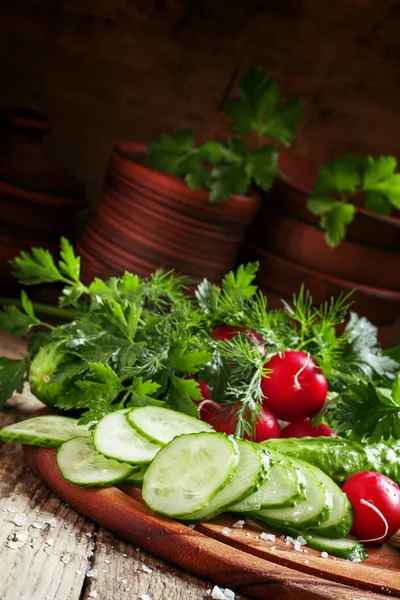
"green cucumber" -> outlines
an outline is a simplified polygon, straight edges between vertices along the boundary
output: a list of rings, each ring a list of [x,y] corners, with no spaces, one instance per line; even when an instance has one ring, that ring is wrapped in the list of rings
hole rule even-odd
[[[124,483],[141,487],[143,483],[144,475],[147,469],[147,465],[146,467],[142,467],[135,471],[125,480],[122,482]]]
[[[212,500],[234,476],[239,462],[239,454],[238,445],[232,437],[217,433],[194,433],[185,434],[175,438],[160,450],[151,463],[144,476],[142,495],[147,506],[156,512],[172,517],[183,518],[198,511],[209,504]]]
[[[315,438],[311,437],[271,439],[261,444],[267,447],[290,456],[301,459],[316,466],[340,484],[347,480],[350,476],[361,471],[374,471],[384,474],[400,485],[400,441],[394,441],[389,444],[381,443],[370,445],[337,437],[329,437],[322,436]]]
[[[126,417],[130,425],[137,430],[139,434],[151,441],[161,446],[166,444],[175,437],[184,434],[210,431],[214,431],[212,426],[194,417],[167,408],[152,406],[145,406],[132,409],[127,413]]]
[[[317,479],[324,485],[328,495],[331,499],[332,510],[329,518],[318,525],[314,527],[308,529],[319,536],[330,538],[342,538],[350,532],[353,522],[353,509],[347,497],[332,479],[315,466],[308,465]]]
[[[327,552],[328,554],[352,561],[359,562],[366,560],[368,557],[366,550],[362,543],[357,539],[355,537],[349,536],[337,539],[333,539],[313,534],[301,532],[297,532],[303,536],[309,546],[322,552]]]
[[[148,464],[154,457],[160,449],[160,446],[152,443],[147,439],[139,434],[135,429],[130,426],[126,418],[126,410],[121,410],[109,414],[102,418],[97,424],[93,432],[92,441],[95,449],[106,457],[115,459],[121,462],[125,462],[137,464]]]
[[[324,486],[303,461],[293,460],[294,465],[299,468],[305,478],[306,494],[306,498],[298,502],[292,507],[285,508],[265,509],[259,510],[252,514],[258,519],[270,523],[303,528],[318,525],[330,517],[332,510],[332,500],[327,494]]]
[[[286,459],[277,453],[271,453],[272,465],[268,472],[267,477],[260,487],[255,492],[229,508],[230,511],[235,512],[244,513],[265,508],[282,508],[294,506],[295,503],[305,498],[305,492],[304,477],[299,469],[295,468],[290,459]]]
[[[229,509],[230,505],[237,502],[251,494],[257,489],[266,476],[267,471],[270,465],[267,455],[258,451],[255,445],[238,439],[239,461],[234,477],[222,489],[203,509],[189,515],[184,518],[193,521],[210,519]]]
[[[99,486],[110,485],[123,480],[130,476],[135,468],[125,463],[120,463],[115,460],[107,458],[95,450],[92,445],[90,438],[77,437],[64,442],[57,451],[57,465],[63,477],[72,483],[82,486]]]
[[[0,430],[0,439],[4,442],[25,444],[51,448],[57,448],[64,442],[75,437],[90,437],[90,432],[87,426],[77,424],[79,420],[68,417],[53,415],[45,415],[25,420],[5,427]]]

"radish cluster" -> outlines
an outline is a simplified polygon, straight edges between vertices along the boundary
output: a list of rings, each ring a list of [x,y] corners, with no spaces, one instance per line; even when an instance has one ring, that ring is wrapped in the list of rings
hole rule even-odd
[[[327,381],[317,364],[310,355],[303,352],[289,350],[273,356],[264,364],[268,374],[262,379],[261,386],[263,397],[262,411],[256,421],[252,441],[261,442],[275,437],[331,436],[337,435],[325,424],[313,429],[311,419],[321,408],[325,401],[328,389]],[[231,406],[224,407],[213,401],[206,382],[198,382],[204,400],[200,405],[200,418],[213,426],[216,431],[228,434],[235,434],[237,422],[236,414],[239,403],[232,408]],[[260,336],[255,332],[243,327],[223,326],[213,330],[212,337],[222,341],[231,339],[241,332],[255,345],[262,356],[266,355],[266,349]],[[289,421],[289,425],[281,430],[278,420]]]

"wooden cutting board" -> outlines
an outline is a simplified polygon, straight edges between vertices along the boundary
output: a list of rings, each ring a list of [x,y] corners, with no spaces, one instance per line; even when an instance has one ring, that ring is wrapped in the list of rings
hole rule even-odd
[[[305,547],[306,552],[298,552],[277,535],[275,541],[264,541],[260,536],[260,532],[273,533],[266,527],[248,519],[242,529],[232,527],[239,516],[226,514],[207,523],[197,524],[195,528],[153,513],[142,503],[140,489],[127,485],[112,486],[103,488],[84,488],[76,486],[63,479],[56,465],[55,450],[32,447],[24,447],[27,460],[52,491],[76,510],[124,538],[166,560],[190,572],[213,581],[218,585],[229,588],[255,599],[288,600],[378,600],[389,597],[400,598],[400,552],[386,544],[379,547],[368,547],[369,559],[362,563],[355,563],[334,557],[322,558],[321,552]]]

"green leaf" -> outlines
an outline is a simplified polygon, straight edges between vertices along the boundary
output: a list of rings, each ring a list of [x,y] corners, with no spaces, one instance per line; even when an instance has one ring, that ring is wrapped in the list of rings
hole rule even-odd
[[[140,280],[139,276],[126,272],[125,272],[119,283],[119,292],[122,297],[131,303],[138,304],[142,300],[144,292],[144,282]]]
[[[30,285],[54,282],[65,280],[55,264],[51,254],[47,249],[39,248],[32,248],[30,255],[26,252],[22,251],[20,255],[11,261],[13,268],[13,275],[24,285]]]
[[[329,246],[333,248],[340,243],[345,236],[346,232],[346,225],[350,224],[353,221],[355,213],[355,207],[351,204],[345,204],[338,201],[328,212],[324,214],[321,220],[321,227],[326,231],[325,238]]]
[[[240,135],[244,135],[253,131],[260,131],[266,118],[274,107],[277,100],[279,91],[276,81],[267,74],[261,66],[257,64],[252,64],[242,79],[239,83],[238,88],[242,100],[234,99],[227,99],[225,106],[226,112],[231,121],[231,127],[234,132]]]
[[[136,377],[131,384],[131,390],[132,394],[127,406],[131,407],[146,406],[150,405],[157,406],[163,406],[165,403],[161,400],[151,397],[159,391],[160,385],[152,380],[143,381],[143,377]]]
[[[79,283],[80,273],[80,257],[75,255],[73,247],[70,243],[65,237],[61,237],[60,247],[61,247],[60,251],[61,259],[59,262],[59,268],[62,273],[67,277],[75,282]]]
[[[259,268],[259,264],[256,262],[240,265],[235,272],[232,271],[225,275],[222,281],[222,287],[225,292],[229,294],[233,293],[237,294],[243,298],[251,298],[257,292],[257,286],[253,284]]]
[[[277,172],[278,156],[273,145],[271,143],[258,148],[253,152],[248,155],[246,165],[246,171],[250,178],[254,179],[257,185],[263,190],[268,191],[272,186]]]
[[[118,381],[118,377],[114,370],[107,364],[95,363],[91,362],[93,363],[89,363],[90,372],[94,377],[97,382],[103,383],[108,385],[112,385]]]
[[[166,397],[166,401],[169,407],[173,409],[195,417],[199,417],[199,409],[193,400],[202,401],[202,396],[196,381],[191,379],[183,379],[174,375],[171,380],[171,384]]]
[[[25,358],[18,360],[16,360],[4,357],[0,357],[0,410],[6,402],[13,394],[15,392],[21,393],[23,390],[23,385],[27,378],[27,374],[29,370],[28,362]]]
[[[400,411],[400,369],[396,376],[392,387],[392,395],[393,399],[399,406],[399,413]]]
[[[218,143],[213,141],[209,141],[198,148],[199,155],[206,163],[211,164],[216,164],[221,158],[221,154],[223,147],[222,145]]]
[[[177,371],[192,374],[198,372],[198,367],[206,364],[213,356],[210,352],[204,351],[186,351],[185,348],[177,347],[171,350],[169,355],[172,368]]]
[[[391,205],[400,210],[400,174],[395,172],[397,165],[397,161],[395,157],[391,156],[381,156],[375,160],[370,156],[364,160],[363,167],[363,188],[366,193],[366,208],[379,214],[386,215],[390,214]]]
[[[337,205],[338,200],[329,194],[321,192],[314,192],[312,196],[307,200],[307,206],[308,210],[315,215],[320,216],[324,215]]]
[[[340,193],[345,192],[352,194],[356,193],[357,189],[361,182],[361,165],[359,159],[353,155],[349,154],[338,158],[333,158],[326,164],[320,167],[314,191],[324,193],[329,192],[336,192]]]
[[[217,311],[218,303],[221,291],[219,287],[213,284],[205,278],[197,287],[195,294],[196,298],[201,309],[207,314],[214,316]]]
[[[227,164],[219,165],[214,167],[211,174],[212,180],[210,188],[210,202],[218,202],[227,199],[233,194],[240,194],[245,195],[251,182],[251,176],[247,173],[245,163],[229,165]]]
[[[298,134],[298,130],[295,124],[301,120],[301,105],[300,100],[291,99],[287,103],[277,102],[276,103],[269,118],[262,128],[262,134],[282,143],[287,146],[289,146],[291,142]]]
[[[46,345],[52,341],[51,335],[49,333],[41,332],[37,332],[30,334],[27,340],[27,347],[29,358],[33,359],[42,346]],[[1,330],[1,325],[0,328]]]
[[[16,336],[24,336],[32,327],[36,325],[37,321],[32,319],[30,316],[20,310],[16,306],[10,305],[6,305],[0,313],[0,329],[8,332]]]

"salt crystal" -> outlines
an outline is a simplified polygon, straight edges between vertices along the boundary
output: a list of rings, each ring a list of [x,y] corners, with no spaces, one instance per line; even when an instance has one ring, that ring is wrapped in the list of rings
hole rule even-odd
[[[309,564],[309,561],[307,560],[304,561],[305,564]]]
[[[276,548],[276,546],[271,546],[270,549],[270,551],[274,551]]]
[[[20,546],[19,546],[18,542],[12,541],[8,541],[6,545],[8,548],[15,549],[19,549]]]
[[[251,535],[250,532],[247,532],[246,535],[248,537],[252,536]]]
[[[23,526],[26,524],[27,520],[27,515],[24,513],[20,513],[15,516],[12,522],[16,525],[19,526]]]
[[[321,553],[321,557],[325,559],[329,558],[328,557],[328,553],[324,551],[324,552]]]
[[[8,507],[7,510],[8,512],[13,513],[17,512],[17,509],[13,507]]]
[[[285,539],[285,543],[286,545],[290,545],[293,541],[294,543],[294,538],[290,537],[292,536],[287,536]]]
[[[140,600],[152,600],[152,598],[147,594],[142,594],[144,595],[140,596]]]
[[[122,557],[126,558],[127,556],[128,555],[123,553],[122,556]],[[111,548],[113,548],[112,546]]]
[[[197,526],[194,524],[189,524],[188,527],[192,529],[193,529]]]
[[[269,541],[274,542],[276,538],[277,537],[273,534],[269,534],[264,532],[262,532],[260,536],[260,538],[266,541]]]
[[[127,579],[122,579],[121,578],[120,583],[125,584],[127,583]]]
[[[43,525],[37,522],[33,522],[35,523],[32,523],[32,527],[33,527],[37,529],[42,529],[43,527]]]
[[[89,597],[93,598],[97,598],[98,596],[98,594],[96,590],[94,590],[89,593]]]
[[[307,541],[302,537],[304,536],[299,535],[296,539],[295,541],[299,544],[302,545],[306,545],[307,543]]]
[[[92,537],[92,533],[89,532],[85,534],[88,538],[91,538]]]
[[[211,589],[207,589],[206,592],[207,595],[211,595],[211,591],[213,591]]]
[[[235,600],[235,593],[231,590],[227,588],[226,587],[224,591],[225,599],[226,600]]]
[[[54,544],[54,540],[49,538],[50,539],[45,540],[45,542],[48,546],[52,546]]]
[[[15,535],[15,539],[18,541],[22,542],[26,542],[28,538],[28,535],[23,533],[18,533],[16,534]]]
[[[138,552],[142,549],[139,547],[138,547],[134,550],[137,552]]]
[[[244,524],[245,524],[245,520],[238,520],[238,521],[234,523],[232,527],[234,528],[238,528],[239,529],[243,528]]]
[[[97,575],[97,571],[96,569],[92,569],[88,571],[87,570],[86,576],[92,578],[96,577]]]
[[[110,564],[110,560],[104,560],[104,563],[109,564]]]
[[[75,573],[79,575],[83,574],[82,573],[82,571],[78,570],[76,570]]]
[[[55,527],[57,523],[55,518],[53,517],[49,519],[44,522],[47,523],[51,527]]]
[[[294,542],[294,550],[298,552],[303,552],[302,546],[299,542],[295,541]]]
[[[152,573],[153,570],[152,569],[147,567],[146,565],[142,565],[142,570],[146,573]]]
[[[211,593],[211,596],[213,600],[225,600],[225,595],[222,589],[215,585]]]
[[[232,531],[230,528],[226,527],[225,526],[222,530],[222,534],[229,536],[231,535]]]

